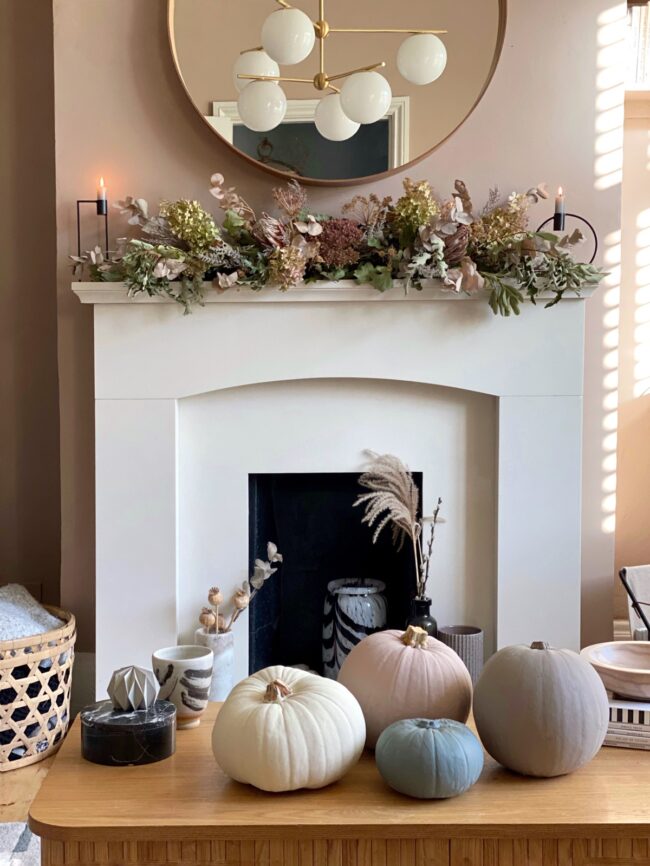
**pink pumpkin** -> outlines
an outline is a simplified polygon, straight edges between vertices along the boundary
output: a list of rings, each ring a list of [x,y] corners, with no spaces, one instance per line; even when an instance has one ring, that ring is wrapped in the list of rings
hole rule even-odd
[[[342,665],[338,680],[351,691],[361,706],[365,718],[367,731],[366,745],[373,749],[381,732],[393,722],[404,719],[421,718],[435,719],[446,718],[465,723],[469,714],[472,696],[472,682],[466,667],[457,654],[441,642],[431,637],[421,628],[409,626],[404,633],[398,630],[388,630],[370,635],[353,648]]]

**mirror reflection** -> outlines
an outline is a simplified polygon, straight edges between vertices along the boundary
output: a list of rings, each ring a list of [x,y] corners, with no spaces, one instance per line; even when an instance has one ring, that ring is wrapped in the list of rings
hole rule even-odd
[[[307,179],[350,180],[391,171],[422,157],[448,136],[469,114],[489,82],[498,54],[502,23],[502,0],[410,0],[402,5],[386,0],[300,0],[293,6],[286,0],[170,0],[170,34],[177,67],[193,104],[215,131],[239,152],[271,169]]]

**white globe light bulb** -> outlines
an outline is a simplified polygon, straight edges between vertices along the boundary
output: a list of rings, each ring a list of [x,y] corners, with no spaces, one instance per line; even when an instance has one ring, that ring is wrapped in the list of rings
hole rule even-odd
[[[239,78],[240,74],[244,75],[265,76],[279,76],[280,72],[278,64],[273,60],[262,50],[251,50],[243,53],[238,57],[233,67],[233,80],[235,88],[240,92],[249,84],[251,83],[251,79]]]
[[[362,124],[371,124],[382,118],[390,107],[392,96],[390,85],[384,77],[375,71],[367,71],[354,74],[347,78],[341,90],[341,106],[344,113],[352,121]]]
[[[239,114],[243,123],[251,130],[259,132],[269,131],[280,125],[286,113],[287,105],[286,97],[282,89],[276,82],[264,81],[253,81],[240,93],[238,104]]]
[[[296,8],[289,8],[275,11],[266,18],[262,28],[262,45],[266,53],[279,64],[286,65],[293,65],[299,63],[307,58],[313,49],[315,41],[315,32],[313,23],[304,12]]]
[[[325,138],[332,141],[343,141],[351,138],[358,131],[360,124],[349,119],[342,109],[340,94],[334,93],[323,97],[316,108],[315,117],[315,125],[321,135]]]
[[[409,37],[401,44],[397,56],[397,66],[402,76],[408,81],[417,85],[424,85],[432,83],[443,73],[447,62],[447,52],[444,43],[434,34],[417,34]]]

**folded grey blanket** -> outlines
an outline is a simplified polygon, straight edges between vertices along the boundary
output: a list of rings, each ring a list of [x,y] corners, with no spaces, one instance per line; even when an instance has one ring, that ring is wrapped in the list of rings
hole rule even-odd
[[[16,584],[8,584],[0,588],[0,640],[14,640],[44,633],[53,629],[61,627],[64,623],[41,606],[23,586]]]

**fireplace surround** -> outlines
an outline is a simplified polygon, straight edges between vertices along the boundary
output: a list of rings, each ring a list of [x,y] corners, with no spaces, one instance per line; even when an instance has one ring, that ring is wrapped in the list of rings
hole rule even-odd
[[[424,499],[439,495],[449,502],[450,518],[439,541],[440,603],[450,617],[482,617],[489,649],[534,639],[578,649],[580,622],[580,513],[584,298],[568,298],[551,311],[525,304],[519,319],[494,318],[482,301],[448,294],[433,286],[407,294],[398,287],[380,295],[371,288],[335,284],[301,288],[284,293],[209,292],[205,306],[184,317],[173,302],[130,298],[121,284],[76,283],[72,286],[82,302],[95,305],[97,693],[103,694],[112,669],[128,663],[147,664],[152,650],[190,635],[201,589],[220,582],[227,595],[248,573],[247,475],[262,472],[359,472],[363,464],[362,446],[394,451],[423,474]],[[248,673],[248,621],[242,616],[235,638],[238,677]],[[251,455],[245,479],[235,485],[230,469],[236,445]],[[275,465],[259,465],[260,444],[271,440]],[[332,422],[325,437],[319,424]]]

